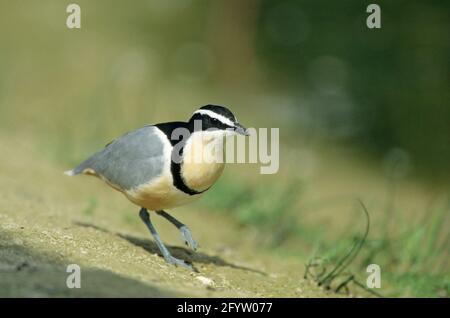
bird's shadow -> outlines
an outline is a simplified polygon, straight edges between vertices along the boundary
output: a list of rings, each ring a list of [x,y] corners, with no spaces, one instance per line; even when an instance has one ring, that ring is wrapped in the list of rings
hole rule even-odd
[[[233,264],[224,260],[218,256],[213,256],[197,251],[193,251],[183,247],[167,245],[167,246],[175,257],[182,259],[192,264],[198,263],[209,264],[213,264],[219,266],[223,266],[247,271],[267,276],[265,272],[255,269],[243,266]],[[83,227],[90,228],[106,233],[112,234],[126,240],[136,246],[140,247],[153,254],[157,254],[162,257],[162,254],[154,241],[116,232],[112,232],[104,228],[89,223],[79,222],[73,222],[75,225]],[[197,271],[194,265],[194,269]]]

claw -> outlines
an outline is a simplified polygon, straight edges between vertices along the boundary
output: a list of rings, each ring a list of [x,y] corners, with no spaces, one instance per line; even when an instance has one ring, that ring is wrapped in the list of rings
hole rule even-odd
[[[197,242],[193,239],[192,235],[188,227],[184,225],[185,226],[180,227],[180,231],[182,236],[184,240],[186,245],[193,249],[195,251],[196,251],[198,246]]]
[[[172,255],[168,255],[163,258],[167,261],[166,262],[177,267],[180,266],[192,271],[195,271],[194,267],[185,261],[174,257]]]

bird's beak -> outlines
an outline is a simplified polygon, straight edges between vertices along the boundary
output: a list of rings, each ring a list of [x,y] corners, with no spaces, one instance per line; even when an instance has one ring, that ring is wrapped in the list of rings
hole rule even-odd
[[[240,124],[238,123],[236,123],[234,129],[236,133],[246,136],[249,136],[250,134],[246,128]]]

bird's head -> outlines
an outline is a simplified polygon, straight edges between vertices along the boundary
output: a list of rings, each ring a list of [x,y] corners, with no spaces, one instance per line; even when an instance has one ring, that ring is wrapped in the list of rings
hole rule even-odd
[[[216,131],[222,131],[227,134],[231,134],[235,133],[247,136],[249,135],[248,130],[238,122],[234,114],[227,108],[223,106],[213,105],[207,105],[200,108],[194,112],[189,122],[194,128],[199,126],[194,125],[196,122],[201,124],[201,130]]]

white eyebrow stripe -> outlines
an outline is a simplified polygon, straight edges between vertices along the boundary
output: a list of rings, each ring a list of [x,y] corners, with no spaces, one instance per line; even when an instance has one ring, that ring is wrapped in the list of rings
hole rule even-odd
[[[234,123],[229,119],[222,115],[216,113],[212,111],[203,109],[201,109],[194,112],[195,115],[196,113],[206,115],[212,118],[214,118],[227,125],[234,127]]]

